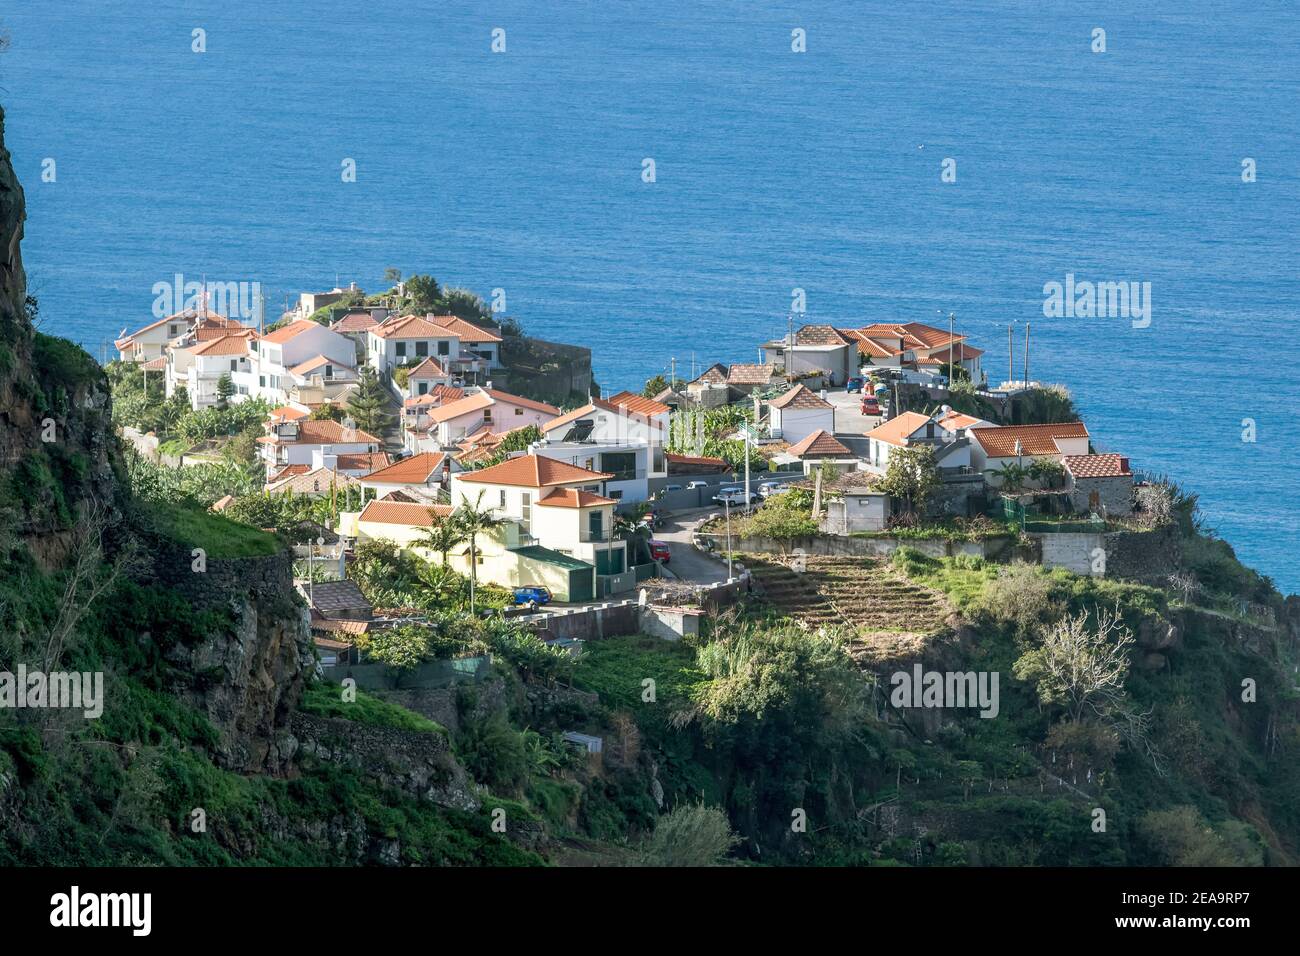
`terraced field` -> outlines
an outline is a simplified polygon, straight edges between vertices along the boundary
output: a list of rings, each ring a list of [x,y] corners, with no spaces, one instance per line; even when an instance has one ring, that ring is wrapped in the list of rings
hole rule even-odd
[[[751,559],[748,564],[763,599],[778,611],[811,627],[842,625],[853,632],[848,650],[861,663],[868,666],[891,660],[916,657],[928,641],[948,630],[946,621],[953,610],[942,595],[907,579],[886,561],[868,556],[807,557],[805,574],[797,574],[786,565],[775,561]]]

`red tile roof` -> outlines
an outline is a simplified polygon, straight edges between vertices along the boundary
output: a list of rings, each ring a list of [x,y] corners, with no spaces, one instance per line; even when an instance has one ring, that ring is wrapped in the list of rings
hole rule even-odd
[[[788,449],[788,454],[799,458],[824,457],[843,457],[852,455],[850,450],[836,439],[827,431],[819,429]]]
[[[413,504],[400,502],[372,500],[365,507],[358,517],[359,521],[415,527],[431,527],[435,516],[448,517],[454,510],[448,505]]]
[[[281,406],[272,410],[269,414],[269,420],[273,423],[278,423],[303,419],[308,417],[309,413],[305,411],[289,406]]]
[[[440,471],[446,458],[446,454],[439,452],[423,452],[401,460],[363,476],[362,480],[384,483],[401,484],[425,484],[431,475]]]
[[[880,425],[874,429],[866,433],[866,437],[875,439],[896,446],[903,446],[905,438],[926,424],[930,420],[928,416],[915,412],[908,411]]]
[[[614,407],[624,407],[631,411],[650,417],[672,412],[669,407],[655,400],[630,391],[622,391],[604,400]]]
[[[314,328],[321,328],[322,326],[311,320],[302,319],[290,323],[264,335],[264,341],[276,344],[282,344],[292,340],[301,334]]]
[[[830,325],[804,325],[795,334],[795,344],[802,346],[838,346],[846,344],[847,337]]]
[[[698,456],[690,456],[668,453],[665,456],[667,462],[676,464],[697,465],[711,466],[716,467],[718,466],[727,467],[728,463],[722,458]]]
[[[1062,464],[1076,478],[1092,478],[1133,477],[1128,458],[1117,454],[1096,454],[1077,456],[1062,456]]]
[[[968,434],[980,444],[988,457],[1013,457],[1017,455],[1016,442],[1020,441],[1021,455],[1049,455],[1060,454],[1060,447],[1055,443],[1055,438],[1088,438],[1089,434],[1084,423],[1080,422],[1069,423],[973,428]]]
[[[310,494],[327,493],[333,488],[355,487],[358,483],[356,479],[327,468],[322,467],[313,470],[289,475],[280,475],[266,485],[267,491],[278,492],[288,491],[297,494]]]
[[[502,337],[482,327],[452,315],[436,316],[431,315],[426,318],[432,322],[455,333],[459,338],[461,342],[472,344],[482,344],[502,341]]]
[[[764,385],[769,383],[775,375],[775,366],[770,364],[734,364],[728,369],[727,384],[752,385]]]
[[[343,424],[329,419],[312,420],[308,419],[299,421],[298,437],[293,439],[275,435],[264,436],[270,443],[281,444],[383,444],[379,439],[360,429],[354,428],[349,431]]]
[[[228,334],[191,347],[187,350],[193,355],[218,356],[247,355],[249,351],[248,340],[246,336],[235,334]]]
[[[371,472],[387,466],[391,460],[390,456],[385,452],[354,453],[337,454],[336,466],[339,471],[360,471]]]
[[[375,327],[379,324],[369,312],[352,312],[341,317],[330,326],[332,330],[340,333],[365,331]]]
[[[408,373],[408,380],[412,378],[442,378],[447,376],[447,371],[435,358],[430,356],[423,360]]]
[[[338,362],[323,355],[317,355],[308,359],[289,370],[292,374],[305,375],[317,368],[332,364],[335,368],[351,371],[356,371],[353,366]]]
[[[507,393],[494,389],[483,389],[497,402],[518,406],[558,417],[560,413],[558,408],[550,404]]]
[[[771,407],[779,409],[791,408],[802,409],[824,409],[833,408],[832,404],[824,399],[801,383],[799,383],[782,395],[769,403]]]
[[[616,504],[615,499],[609,498],[587,491],[570,488],[564,488],[556,491],[544,498],[537,501],[538,506],[574,508],[583,508]]]
[[[123,344],[130,343],[135,337],[173,321],[184,321],[191,324],[198,319],[218,319],[225,320],[225,317],[206,309],[201,313],[194,309],[186,309],[181,312],[173,314],[157,320],[115,341],[115,345],[121,348]]]
[[[536,455],[524,455],[481,470],[460,475],[460,480],[469,482],[539,488],[557,485],[594,482],[614,477],[611,473],[596,472],[567,463]]]

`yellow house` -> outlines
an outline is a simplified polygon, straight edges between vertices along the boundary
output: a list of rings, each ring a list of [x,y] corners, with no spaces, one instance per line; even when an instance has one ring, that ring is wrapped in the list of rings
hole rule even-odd
[[[488,543],[481,537],[478,578],[510,587],[535,584],[548,586],[557,600],[574,602],[591,600],[634,587],[635,575],[628,567],[626,543],[613,532],[615,500],[604,495],[604,483],[614,476],[542,456],[523,455],[484,469],[451,475],[451,504],[490,510],[505,522]],[[458,567],[468,570],[468,546],[457,547]]]
[[[416,543],[422,540],[422,532],[432,525],[435,515],[441,517],[449,516],[453,509],[449,506],[370,500],[360,512],[342,512],[339,516],[338,534],[361,541],[372,540],[389,540],[406,550],[410,550],[427,560],[432,557]]]

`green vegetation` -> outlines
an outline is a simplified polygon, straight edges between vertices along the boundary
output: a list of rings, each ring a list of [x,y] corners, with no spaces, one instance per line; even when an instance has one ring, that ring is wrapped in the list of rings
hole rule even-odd
[[[350,395],[348,403],[348,413],[358,428],[380,438],[396,425],[396,417],[389,411],[392,401],[372,366],[366,365],[361,370],[357,389]]]
[[[190,547],[203,549],[208,558],[227,559],[270,556],[281,551],[281,545],[275,536],[211,513],[184,505],[154,500],[146,511],[154,529],[165,536]]]
[[[418,714],[380,699],[358,689],[351,692],[355,694],[355,701],[344,701],[341,686],[326,682],[315,682],[305,691],[299,710],[324,717],[342,718],[369,725],[421,732],[437,733],[446,736],[447,732],[444,727]]]

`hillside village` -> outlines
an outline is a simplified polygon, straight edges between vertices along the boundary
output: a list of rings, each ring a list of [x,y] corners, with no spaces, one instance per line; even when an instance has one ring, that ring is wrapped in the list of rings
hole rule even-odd
[[[989,387],[981,350],[960,334],[915,322],[846,328],[806,324],[762,345],[758,364],[710,364],[689,380],[651,379],[642,390],[578,396],[558,405],[504,389],[513,372],[503,359],[503,331],[480,301],[470,306],[476,320],[401,306],[401,286],[389,297],[366,297],[355,287],[306,294],[271,327],[260,329],[206,310],[205,300],[117,339],[119,382],[138,372],[143,388],[181,416],[214,418],[203,441],[167,440],[128,424],[124,432],[147,456],[189,469],[221,465],[244,469],[252,480],[213,502],[212,509],[272,530],[293,524],[303,565],[299,581],[329,659],[360,657],[338,632],[386,624],[349,580],[349,561],[368,546],[383,546],[468,577],[501,605],[526,604],[544,632],[570,639],[551,616],[645,596],[647,586],[712,587],[738,582],[777,594],[770,560],[807,549],[878,558],[905,544],[936,553],[1018,556],[1088,574],[1105,575],[1105,535],[1144,529],[1153,520],[1128,456],[1100,450],[1063,392],[1020,380]],[[316,594],[352,594],[347,626]],[[753,572],[736,570],[735,552],[757,552]]]
[[[762,345],[758,363],[715,363],[609,395],[584,370],[547,368],[582,349],[534,340],[465,294],[405,302],[399,290],[318,305],[311,295],[269,327],[188,309],[121,338],[119,358],[101,371],[35,331],[31,364],[33,402],[63,411],[72,447],[37,445],[12,487],[25,527],[60,527],[94,541],[96,512],[70,503],[117,495],[123,528],[143,548],[146,566],[115,585],[113,610],[94,619],[104,653],[140,655],[121,679],[136,690],[115,740],[150,734],[149,757],[200,800],[225,803],[213,842],[166,837],[173,811],[61,810],[57,793],[82,793],[81,751],[58,751],[69,784],[24,789],[27,844],[6,850],[19,857],[116,860],[140,831],[167,860],[320,861],[419,863],[835,862],[924,865],[1291,860],[1291,794],[1285,700],[1255,711],[1215,684],[1251,672],[1270,702],[1286,694],[1300,611],[1200,525],[1194,498],[1165,479],[1142,478],[1124,453],[1099,447],[1062,389],[1025,380],[990,384],[981,352],[962,336],[923,325],[805,326]],[[1123,656],[1099,706],[1065,707],[1044,655],[1079,633]],[[912,671],[1002,682],[975,710],[895,697],[886,687]],[[83,817],[99,821],[90,853],[59,853],[50,840]],[[48,533],[35,535],[6,578],[51,587],[35,562]],[[109,407],[124,447],[99,443],[94,409]],[[1099,805],[1124,822],[1113,839],[1098,839],[1090,824]],[[682,829],[712,836],[685,856],[671,841]],[[807,834],[790,828],[791,799],[817,823]],[[176,707],[195,715],[194,732],[174,730]],[[11,587],[5,605],[34,614]],[[321,836],[343,825],[353,834],[340,843]],[[107,378],[112,404],[93,397]]]

